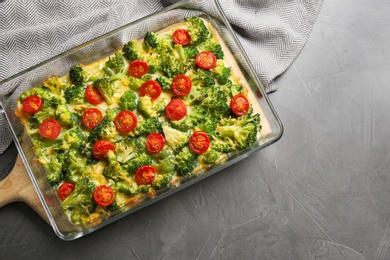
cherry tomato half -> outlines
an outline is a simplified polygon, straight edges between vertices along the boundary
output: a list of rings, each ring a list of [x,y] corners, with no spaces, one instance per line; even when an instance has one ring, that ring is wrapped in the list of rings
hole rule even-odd
[[[85,92],[85,96],[88,101],[89,102],[94,105],[98,105],[103,103],[104,101],[104,99],[100,92],[96,87],[91,84],[89,84],[86,89]]]
[[[101,159],[105,157],[108,153],[110,151],[114,151],[115,149],[115,145],[110,142],[106,140],[98,140],[94,145],[92,149],[92,153],[95,158],[97,159]]]
[[[140,88],[140,92],[141,96],[148,96],[153,100],[157,99],[160,95],[162,91],[161,87],[156,81],[152,80],[148,80],[142,84]]]
[[[195,58],[196,63],[198,67],[203,69],[208,70],[214,68],[216,65],[217,59],[215,55],[211,52],[205,51],[198,53],[196,57]]]
[[[115,198],[115,196],[114,192],[112,188],[106,185],[99,185],[95,190],[93,194],[94,201],[100,206],[104,207],[108,206],[112,204]]]
[[[71,194],[75,187],[75,185],[74,184],[69,182],[64,182],[59,188],[57,193],[59,198],[63,201],[64,200]]]
[[[187,109],[185,104],[181,99],[177,98],[172,100],[167,104],[166,109],[166,115],[172,120],[179,120],[185,117],[187,113]]]
[[[54,139],[58,137],[61,131],[61,126],[59,122],[57,120],[53,119],[47,119],[43,121],[39,127],[39,132],[41,136],[50,139]]]
[[[201,154],[205,153],[208,149],[210,145],[210,139],[206,132],[200,131],[195,131],[191,136],[189,140],[189,146],[193,152],[194,151],[197,154]]]
[[[23,111],[28,114],[34,114],[42,109],[43,103],[41,98],[37,95],[32,95],[27,97],[23,100],[22,105]]]
[[[92,129],[98,125],[99,125],[103,118],[102,112],[99,109],[95,108],[89,108],[85,110],[82,116],[82,121],[85,126],[89,129]]]
[[[191,40],[191,38],[187,30],[183,29],[176,29],[172,35],[172,37],[173,41],[177,44],[179,44],[184,46],[189,44]]]
[[[245,115],[249,110],[250,106],[249,100],[245,96],[241,94],[237,94],[232,98],[230,103],[230,107],[233,113],[239,116]]]
[[[135,175],[135,180],[138,185],[148,185],[152,183],[154,181],[155,177],[156,171],[154,167],[149,165],[145,165],[147,166],[143,166],[138,169]]]
[[[145,75],[148,71],[148,65],[145,61],[141,60],[133,60],[129,65],[128,71],[130,75],[136,78],[140,78]]]
[[[137,119],[136,115],[132,112],[128,110],[124,110],[120,112],[119,112],[115,118],[114,120],[114,124],[116,128],[119,132],[126,133],[131,131],[134,130],[137,125]]]
[[[192,86],[192,82],[191,82],[190,78],[185,75],[181,74],[183,75],[177,75],[177,76],[173,78],[171,86],[171,88],[174,94],[178,96],[184,96],[188,94],[191,90]]]
[[[164,147],[165,143],[165,139],[163,135],[159,133],[150,133],[146,138],[146,148],[149,152],[153,153],[157,153],[161,151]]]

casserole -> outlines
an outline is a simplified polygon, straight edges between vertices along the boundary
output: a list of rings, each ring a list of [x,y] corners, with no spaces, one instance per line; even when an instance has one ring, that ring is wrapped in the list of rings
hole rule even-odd
[[[55,232],[61,239],[72,240],[89,233],[131,213],[159,200],[225,168],[263,148],[277,141],[283,133],[283,127],[270,102],[246,55],[226,19],[218,2],[206,3],[194,1],[182,1],[158,12],[131,23],[42,63],[1,82],[0,85],[12,86],[16,88],[12,95],[1,97],[2,105],[5,111],[10,129],[14,136],[15,142],[51,224]],[[15,115],[16,101],[20,94],[53,75],[64,75],[68,73],[70,67],[78,63],[89,64],[95,62],[114,53],[131,39],[142,39],[147,31],[155,32],[194,16],[205,18],[215,30],[220,37],[220,41],[229,57],[229,64],[237,75],[243,80],[242,84],[246,86],[253,93],[251,101],[255,102],[260,111],[263,129],[260,137],[255,144],[245,149],[230,155],[224,164],[211,166],[206,173],[183,181],[180,186],[168,190],[154,198],[143,202],[135,207],[130,207],[125,212],[118,211],[109,216],[103,215],[97,222],[82,224],[72,224],[63,211],[57,195],[47,181],[44,167],[34,160],[35,156],[31,142],[19,120]],[[205,12],[205,4],[211,10],[209,14]]]

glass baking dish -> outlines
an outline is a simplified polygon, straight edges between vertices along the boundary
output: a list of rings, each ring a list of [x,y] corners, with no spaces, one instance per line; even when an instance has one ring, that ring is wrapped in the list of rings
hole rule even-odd
[[[262,86],[247,56],[228,22],[218,1],[185,0],[172,5],[166,8],[124,26],[88,42],[17,74],[1,82],[0,87],[7,89],[14,88],[15,90],[12,94],[5,96],[0,96],[0,101],[6,115],[8,125],[13,135],[15,142],[28,173],[36,190],[55,233],[63,240],[72,240],[92,232],[189,186],[249,156],[255,152],[277,141],[283,135],[283,127]],[[225,52],[228,53],[236,74],[241,75],[245,85],[252,90],[254,98],[261,111],[262,132],[260,137],[254,145],[231,155],[224,164],[211,166],[206,172],[185,181],[179,186],[168,190],[151,199],[145,201],[133,208],[128,208],[125,212],[118,211],[93,223],[80,225],[72,224],[64,213],[56,193],[47,181],[44,167],[34,160],[35,156],[31,142],[14,111],[16,107],[16,100],[22,92],[41,82],[52,75],[64,75],[68,73],[70,67],[79,63],[88,64],[99,60],[112,54],[131,39],[142,39],[147,31],[155,32],[176,23],[182,22],[186,17],[199,16],[209,21],[220,37],[221,44],[225,46]]]

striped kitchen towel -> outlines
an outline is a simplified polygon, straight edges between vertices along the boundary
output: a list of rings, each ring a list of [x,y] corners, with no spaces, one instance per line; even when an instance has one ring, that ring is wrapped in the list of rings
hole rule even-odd
[[[177,1],[171,0],[88,0],[46,1],[0,0],[0,81],[69,49],[153,12]],[[299,54],[307,41],[322,5],[323,0],[220,0],[222,8],[237,34],[267,92],[275,91],[276,87],[273,80],[287,69]],[[5,119],[0,114],[0,154],[5,150],[11,141],[10,135],[5,125]],[[209,0],[192,0],[193,4],[200,5],[207,10]],[[10,93],[13,89],[0,89],[0,94]]]

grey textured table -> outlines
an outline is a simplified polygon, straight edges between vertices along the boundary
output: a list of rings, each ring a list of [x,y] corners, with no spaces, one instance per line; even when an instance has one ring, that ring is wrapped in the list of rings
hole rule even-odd
[[[325,0],[321,13],[306,47],[291,68],[276,81],[280,89],[269,96],[285,127],[285,133],[280,141],[233,166],[191,187],[87,236],[71,242],[65,242],[58,239],[50,227],[29,207],[20,203],[13,203],[0,209],[0,254],[2,259],[91,259],[260,259],[390,259],[390,205],[390,90],[388,73],[390,69],[390,6],[387,0],[364,1],[360,0]]]

